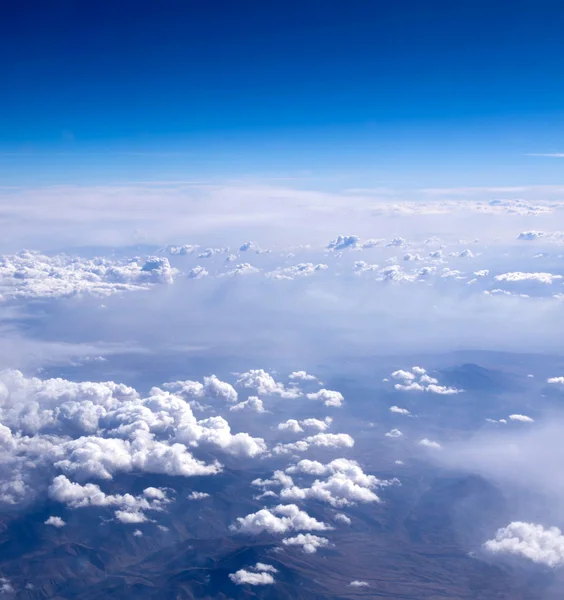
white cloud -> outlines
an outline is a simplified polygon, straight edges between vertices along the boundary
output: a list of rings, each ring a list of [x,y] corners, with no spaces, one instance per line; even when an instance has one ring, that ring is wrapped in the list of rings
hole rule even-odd
[[[287,267],[280,267],[270,272],[266,273],[266,276],[278,280],[293,280],[300,277],[307,277],[326,270],[329,268],[327,264],[321,263],[316,264],[310,263],[299,263],[299,264]]]
[[[122,523],[127,524],[136,524],[145,522],[148,520],[145,514],[139,511],[116,510],[115,515],[116,519]]]
[[[562,279],[562,275],[554,275],[550,273],[539,272],[535,273],[527,272],[511,272],[494,276],[495,281],[502,281],[510,283],[513,283],[525,281],[532,281],[544,284],[551,284],[555,281]]]
[[[4,467],[0,484],[0,501],[15,504],[31,500],[35,493],[45,488],[50,479],[62,473],[68,480],[112,479],[116,473],[132,472],[161,473],[176,476],[213,475],[222,470],[219,461],[206,463],[194,457],[189,448],[199,446],[233,455],[251,458],[266,453],[268,447],[262,438],[255,438],[244,432],[233,433],[227,421],[219,416],[198,420],[187,402],[180,397],[155,387],[144,398],[133,388],[112,382],[87,382],[77,383],[61,379],[25,378],[20,371],[2,371],[0,376],[0,443]],[[197,396],[218,397],[230,403],[235,397],[234,387],[210,376],[203,382],[182,382],[181,389]],[[41,485],[36,481],[43,478]]]
[[[299,508],[294,504],[281,504],[270,509],[265,508],[244,517],[238,517],[235,524],[229,527],[236,532],[255,535],[264,532],[272,534],[283,534],[290,531],[323,531],[331,529],[331,527],[322,522],[318,521]]]
[[[279,571],[274,566],[259,562],[258,561],[254,567],[255,570],[263,572],[267,572],[275,574]]]
[[[390,412],[397,414],[405,415],[407,416],[411,415],[410,411],[407,409],[399,407],[394,405],[389,408]]]
[[[121,292],[147,289],[154,284],[173,284],[176,271],[165,257],[148,257],[144,260],[136,259],[119,261],[102,258],[90,259],[68,256],[63,254],[48,256],[27,250],[13,255],[0,256],[0,293],[5,298],[47,298],[68,297],[83,294],[106,296]]]
[[[308,381],[317,381],[317,377],[311,374],[310,374],[303,370],[299,371],[292,372],[289,376],[290,381],[291,380]]]
[[[307,398],[311,400],[319,401],[323,402],[325,406],[337,407],[341,406],[344,399],[343,395],[339,391],[328,390],[324,388],[316,392],[307,394]]]
[[[255,396],[251,396],[245,401],[243,401],[230,407],[229,411],[239,411],[254,412],[261,413],[266,412],[264,406],[263,401],[259,398]]]
[[[327,417],[323,420],[312,418],[308,418],[301,421],[300,422],[303,427],[307,429],[313,429],[321,432],[327,430],[330,426],[332,422],[332,417]]]
[[[241,569],[229,575],[229,578],[237,585],[241,585],[245,584],[250,585],[270,585],[275,583],[274,577],[270,573],[264,572],[252,572],[244,569]]]
[[[443,386],[434,384],[429,384],[425,389],[426,391],[442,395],[451,395],[460,393],[462,390],[456,388]]]
[[[441,445],[438,442],[430,440],[427,438],[423,438],[417,443],[422,446],[432,449],[441,449]]]
[[[546,235],[544,232],[531,230],[531,231],[520,232],[517,239],[522,240],[530,241],[539,239],[545,236]]]
[[[300,487],[295,484],[291,477],[285,480],[279,478],[278,483],[283,486],[280,495],[280,499],[296,501],[312,499],[328,503],[333,506],[347,506],[358,502],[363,503],[380,502],[380,498],[374,493],[374,489],[388,486],[395,482],[380,480],[374,476],[365,474],[357,461],[341,458],[326,464],[305,459],[286,469],[287,475],[305,475],[317,477],[326,477],[326,480],[317,479],[308,487]]]
[[[354,580],[349,583],[349,586],[357,588],[364,587],[369,587],[369,586],[368,582],[359,580]]]
[[[297,420],[293,419],[290,419],[285,422],[278,424],[277,429],[281,431],[287,431],[293,433],[298,433],[303,432],[303,429]]]
[[[352,521],[348,516],[343,513],[336,513],[334,517],[335,522],[341,523],[345,525],[351,525]]]
[[[327,449],[352,448],[354,445],[354,438],[348,434],[341,433],[337,434],[327,433],[320,433],[310,436],[296,442],[287,444],[278,444],[273,450],[274,454],[283,454],[291,452],[305,452],[311,447],[315,447]]]
[[[556,567],[564,564],[564,536],[558,527],[545,528],[541,525],[523,522],[512,522],[508,526],[498,530],[494,539],[486,541],[483,547],[488,551],[494,553],[502,553],[518,555],[531,560],[536,563],[543,564],[550,567]]]
[[[560,376],[558,377],[552,377],[547,379],[547,383],[549,384],[563,386],[564,388],[564,377]]]
[[[337,251],[342,250],[349,248],[357,248],[360,244],[360,240],[358,236],[354,235],[339,235],[336,239],[332,240],[327,246],[328,249]]]
[[[398,438],[403,436],[403,434],[399,429],[395,429],[395,428],[385,434],[386,437],[391,438]]]
[[[56,528],[60,528],[65,527],[66,523],[61,517],[55,516],[51,516],[46,520],[45,520],[44,524],[56,527]]]
[[[189,272],[188,270],[187,277],[190,279],[201,279],[209,275],[208,271],[203,267],[201,266],[194,266]]]
[[[210,494],[208,493],[196,491],[192,491],[187,497],[187,499],[192,500],[199,500],[204,499],[210,497]]]
[[[409,371],[401,370],[397,370],[393,372],[392,371],[391,377],[395,379],[398,379],[411,381],[415,379],[417,376],[413,373]]]
[[[513,414],[509,416],[509,419],[513,421],[517,421],[527,423],[533,423],[534,421],[533,419],[525,415],[519,414]]]
[[[237,381],[237,385],[246,388],[255,389],[259,396],[278,395],[282,398],[291,399],[297,398],[301,395],[300,391],[294,388],[285,388],[281,382],[276,382],[272,376],[262,369],[254,369],[240,375]]]
[[[313,554],[320,548],[325,547],[329,545],[329,540],[326,538],[307,533],[305,534],[301,534],[288,538],[283,538],[282,543],[287,546],[292,546],[294,545],[301,546],[304,552],[308,554]]]

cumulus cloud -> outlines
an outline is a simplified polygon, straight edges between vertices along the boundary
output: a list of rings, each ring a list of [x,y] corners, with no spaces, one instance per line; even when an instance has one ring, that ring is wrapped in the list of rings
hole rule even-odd
[[[432,449],[441,449],[442,446],[437,442],[429,439],[427,438],[423,438],[418,442],[421,446]]]
[[[368,582],[359,580],[354,580],[349,583],[349,586],[356,588],[366,587],[370,587],[369,586]]]
[[[425,391],[431,393],[443,395],[450,395],[459,393],[464,391],[453,387],[440,385],[437,379],[428,375],[425,369],[416,365],[410,371],[404,370],[399,370],[395,371],[390,375],[393,379],[402,381],[393,385],[395,390],[402,391]],[[402,410],[397,407],[393,407],[395,410],[389,409],[393,412],[399,412]]]
[[[526,281],[530,282],[531,281],[546,284],[551,284],[555,281],[562,279],[562,275],[554,275],[550,273],[540,272],[533,273],[529,272],[511,272],[494,276],[495,281],[502,281],[510,283],[514,283]]]
[[[275,583],[274,577],[270,573],[264,572],[252,572],[244,569],[241,569],[229,575],[230,580],[237,585],[241,585],[245,584],[250,585],[270,585]]]
[[[283,444],[276,445],[273,449],[273,454],[286,454],[292,452],[304,452],[310,449],[310,447],[315,447],[327,449],[352,448],[354,445],[354,439],[349,434],[339,433],[341,434],[319,433],[293,443]]]
[[[328,249],[337,251],[346,249],[351,248],[357,248],[360,244],[360,238],[355,235],[340,235],[330,242],[327,246]]]
[[[307,262],[309,263],[301,263],[287,267],[280,267],[270,272],[266,273],[267,277],[277,280],[293,280],[297,278],[306,277],[322,272],[329,268],[327,264],[321,263],[315,264]]]
[[[298,421],[294,419],[290,419],[282,423],[278,424],[277,428],[281,431],[287,431],[293,433],[298,433],[303,432],[303,429]]]
[[[263,401],[259,398],[255,396],[251,396],[246,400],[241,402],[230,407],[229,411],[239,411],[254,412],[261,413],[266,412],[264,406]]]
[[[295,371],[290,374],[289,377],[290,380],[307,381],[317,381],[317,377],[311,374],[310,374],[303,370],[299,371]]]
[[[201,266],[195,266],[185,275],[190,279],[201,279],[209,275],[208,271],[203,267]]]
[[[235,524],[229,527],[234,531],[246,534],[256,535],[265,532],[272,534],[283,534],[290,531],[323,531],[331,529],[331,527],[317,520],[309,515],[294,504],[281,504],[269,509],[265,508],[244,517],[238,517]]]
[[[532,230],[530,231],[520,232],[517,239],[521,240],[525,240],[528,241],[540,239],[541,238],[546,236],[545,232]]]
[[[51,516],[46,519],[44,523],[45,525],[49,525],[57,528],[61,528],[65,526],[66,522],[60,517],[56,516]]]
[[[148,257],[144,261],[138,258],[122,261],[111,260],[104,258],[88,259],[63,255],[48,256],[38,253],[25,250],[17,254],[0,256],[0,293],[4,299],[31,298],[57,298],[88,294],[99,296],[106,296],[125,291],[144,290],[155,284],[173,284],[176,272],[165,257]]]
[[[394,428],[385,434],[386,437],[391,438],[398,438],[403,436],[403,433],[398,429]]]
[[[62,379],[27,378],[17,370],[0,372],[0,444],[3,466],[0,481],[0,501],[15,504],[32,499],[35,491],[42,487],[36,485],[36,479],[54,477],[60,474],[79,481],[94,479],[110,480],[118,473],[138,471],[178,476],[213,475],[222,470],[219,461],[206,463],[192,456],[190,448],[201,446],[235,456],[254,458],[267,452],[267,446],[262,438],[255,438],[245,432],[233,433],[228,422],[219,416],[198,420],[189,405],[183,398],[154,387],[145,398],[133,388],[112,382],[73,382]],[[236,397],[234,388],[212,376],[204,379],[204,385],[197,382],[183,382],[183,390],[189,387],[196,396],[217,397],[229,403]]]
[[[345,525],[351,525],[352,521],[348,516],[343,513],[336,513],[334,517],[335,522],[341,523]]]
[[[302,394],[297,388],[287,388],[280,382],[276,382],[272,376],[262,369],[254,369],[240,375],[237,381],[237,385],[246,388],[254,389],[261,396],[278,395],[282,398],[289,399],[293,399],[298,397]]]
[[[301,546],[303,551],[308,554],[316,553],[318,549],[329,545],[329,540],[326,538],[307,533],[305,534],[299,534],[295,536],[283,539],[282,543],[287,546]]]
[[[411,414],[409,410],[404,408],[399,407],[394,405],[389,408],[390,412],[403,415],[410,416]]]
[[[489,540],[484,543],[484,549],[492,553],[517,555],[529,559],[536,563],[545,565],[549,567],[556,567],[564,564],[564,536],[559,528],[555,527],[546,528],[538,524],[522,522],[512,522],[507,526],[498,530],[494,539]]]
[[[341,407],[344,399],[343,395],[339,391],[328,390],[324,388],[314,393],[308,393],[307,396],[308,399],[322,402],[325,406],[336,407]]]
[[[304,431],[304,429],[311,429],[322,432],[327,430],[330,426],[333,418],[327,417],[324,420],[309,418],[299,421],[293,419],[289,419],[277,426],[278,430],[283,431],[287,431],[293,433],[299,433]]]
[[[513,414],[509,416],[509,419],[513,421],[517,421],[525,423],[533,423],[534,421],[532,418],[525,415],[519,414]]]
[[[210,497],[210,494],[208,493],[196,491],[192,491],[187,497],[187,499],[192,500],[201,500]]]
[[[380,499],[373,490],[391,485],[397,481],[381,480],[372,475],[365,474],[359,464],[353,460],[341,458],[326,464],[305,459],[287,468],[286,472],[276,471],[270,480],[255,480],[253,484],[265,487],[272,486],[277,486],[282,488],[279,493],[281,499],[287,501],[301,501],[309,499],[313,499],[324,502],[336,507],[353,505],[358,502],[363,503],[380,502]],[[312,476],[316,478],[310,486],[299,486],[294,482],[293,475],[300,476]],[[341,519],[346,518],[344,514]]]

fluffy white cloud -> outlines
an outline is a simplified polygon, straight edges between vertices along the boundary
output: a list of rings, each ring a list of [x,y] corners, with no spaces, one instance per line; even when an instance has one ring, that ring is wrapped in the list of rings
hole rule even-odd
[[[359,580],[354,580],[349,583],[349,586],[357,588],[365,587],[369,587],[369,586],[368,582]]]
[[[564,564],[564,536],[558,527],[545,528],[541,525],[523,522],[512,522],[507,526],[498,530],[494,539],[485,542],[484,547],[487,551],[495,553],[504,553],[522,556],[536,563],[543,564],[550,567],[556,567]]]
[[[513,283],[525,281],[531,281],[546,284],[551,284],[555,281],[562,279],[562,275],[554,275],[550,273],[539,272],[535,273],[527,272],[511,272],[494,276],[495,281],[502,281],[510,283]]]
[[[354,439],[348,434],[343,434],[319,433],[293,443],[283,444],[276,445],[273,450],[273,454],[286,454],[292,452],[304,452],[310,449],[310,447],[316,447],[328,449],[349,448],[354,447]]]
[[[44,524],[56,527],[56,528],[60,528],[65,527],[66,523],[61,517],[55,516],[51,516],[46,520],[45,520]]]
[[[354,235],[340,235],[330,242],[327,246],[328,249],[337,251],[346,249],[351,248],[357,248],[360,244],[360,240],[358,236]]]
[[[341,458],[326,464],[305,459],[286,469],[286,475],[306,475],[318,478],[308,487],[298,487],[290,476],[285,479],[277,478],[276,483],[282,486],[280,493],[280,498],[287,501],[297,501],[312,499],[328,503],[333,506],[347,506],[358,502],[363,503],[380,502],[380,498],[374,493],[374,489],[388,486],[396,482],[380,480],[374,476],[365,474],[357,461]],[[325,480],[318,479],[326,476]]]
[[[254,568],[255,570],[263,572],[267,572],[275,574],[279,571],[274,566],[259,562],[257,562]]]
[[[522,240],[530,241],[539,239],[546,236],[545,232],[532,230],[530,231],[520,232],[517,239]]]
[[[276,382],[272,376],[262,369],[254,369],[240,375],[237,381],[237,385],[247,388],[255,389],[260,396],[277,395],[283,398],[292,399],[299,397],[302,393],[295,388],[287,388],[280,382]]]
[[[393,372],[392,371],[391,377],[395,379],[398,379],[410,381],[414,380],[416,378],[415,374],[409,371],[401,370],[397,370]]]
[[[313,429],[319,431],[325,431],[329,428],[331,424],[333,419],[331,417],[327,417],[323,420],[312,418],[308,418],[301,421],[300,422],[303,427],[307,429]]]
[[[405,415],[407,416],[411,415],[410,411],[408,409],[402,408],[399,407],[394,405],[389,408],[390,412],[397,414]]]
[[[241,569],[229,575],[230,580],[237,585],[241,585],[245,584],[252,585],[270,585],[275,583],[274,577],[270,573],[264,572],[252,572],[244,569]]]
[[[177,271],[170,266],[168,259],[161,257],[149,257],[144,261],[137,258],[127,261],[116,261],[104,258],[86,259],[64,255],[48,256],[28,251],[23,251],[18,254],[0,256],[0,293],[3,298],[45,298],[66,297],[84,294],[91,294],[99,296],[106,296],[121,292],[147,289],[154,284],[172,284]]]
[[[343,395],[339,391],[328,390],[324,388],[316,392],[307,394],[307,399],[323,402],[325,406],[337,407],[341,406],[344,399]]]
[[[282,423],[278,424],[277,429],[281,431],[287,431],[293,433],[298,433],[303,432],[303,429],[298,421],[294,419],[289,419]]]
[[[278,430],[284,431],[288,431],[292,433],[299,433],[304,431],[304,429],[313,429],[322,432],[327,430],[330,426],[332,422],[332,417],[327,417],[323,420],[312,418],[308,418],[301,421],[298,421],[294,419],[290,419],[285,422],[281,423],[277,426]]]
[[[336,513],[334,517],[335,522],[341,523],[345,525],[350,525],[352,524],[352,520],[346,515],[342,513]]]
[[[462,390],[456,388],[443,386],[442,385],[430,384],[424,389],[428,392],[443,395],[451,395],[460,393]]]
[[[304,552],[308,554],[311,554],[316,552],[318,548],[329,546],[329,539],[311,534],[307,533],[305,534],[299,534],[295,536],[283,539],[282,543],[287,546],[301,546]]]
[[[294,504],[281,504],[270,509],[265,508],[244,517],[238,517],[235,524],[229,527],[234,531],[246,534],[258,534],[264,532],[275,534],[283,534],[290,531],[323,531],[331,529],[331,527],[322,522],[318,521]]]
[[[441,449],[441,445],[438,442],[430,440],[427,438],[423,438],[418,442],[420,446],[426,447],[432,449]]]
[[[288,267],[280,267],[273,271],[265,274],[268,277],[280,280],[292,280],[297,278],[310,276],[328,269],[328,265],[321,263],[316,264],[310,263],[300,263],[296,265]]]
[[[58,475],[49,488],[49,495],[51,499],[65,504],[74,509],[91,506],[100,507],[111,507],[115,509],[115,517],[123,523],[140,523],[148,520],[143,511],[148,510],[161,510],[169,501],[163,493],[161,498],[155,498],[154,494],[134,496],[130,494],[105,494],[98,485],[90,483],[83,485],[71,481],[64,475]]]
[[[139,511],[119,510],[115,510],[115,518],[122,523],[127,524],[137,524],[149,521],[145,514]]]
[[[423,367],[414,366],[411,371],[401,370],[394,371],[391,375],[392,378],[402,382],[394,384],[394,389],[401,391],[424,391],[436,394],[445,395],[457,394],[464,391],[456,388],[440,385],[437,379],[429,376]],[[394,406],[392,412],[398,412],[401,410]]]
[[[519,414],[513,414],[509,416],[509,419],[513,421],[517,421],[525,423],[533,423],[534,421],[532,418],[525,415]]]
[[[310,374],[303,370],[299,371],[292,372],[289,376],[290,381],[291,380],[306,381],[317,381],[317,377],[311,374]]]
[[[261,413],[266,412],[264,406],[263,401],[259,398],[255,396],[251,396],[245,401],[243,401],[230,407],[229,411],[237,411],[256,412]]]
[[[190,448],[199,446],[233,455],[251,458],[265,453],[268,447],[262,438],[255,438],[244,432],[233,433],[228,422],[220,416],[197,420],[188,402],[176,395],[154,387],[146,398],[130,387],[112,382],[88,382],[76,383],[61,379],[25,378],[20,371],[5,371],[0,373],[0,449],[3,468],[0,483],[0,501],[15,504],[31,499],[34,493],[47,486],[49,479],[61,473],[67,477],[81,481],[92,479],[111,479],[116,473],[137,471],[181,476],[212,475],[222,470],[219,462],[206,463],[192,456]],[[230,403],[236,396],[235,388],[213,376],[204,379],[204,384],[197,382],[181,382],[182,393],[193,396],[216,397]],[[37,485],[37,479],[44,478],[42,485]]]
[[[201,266],[196,266],[189,271],[188,270],[187,277],[190,279],[201,279],[209,275],[208,271],[203,267]]]
[[[403,433],[398,429],[394,428],[385,434],[386,437],[391,438],[398,438],[403,436]]]
[[[558,385],[564,387],[564,377],[560,376],[558,377],[552,377],[547,379],[547,383],[553,385]]]
[[[196,491],[192,491],[187,497],[187,499],[192,500],[199,500],[204,499],[210,497],[210,494],[208,493]]]
[[[215,374],[204,378],[202,383],[190,380],[170,382],[164,384],[162,388],[173,391],[189,398],[215,400],[220,400],[229,403],[236,403],[238,399],[238,394],[234,387],[230,384],[221,380]]]

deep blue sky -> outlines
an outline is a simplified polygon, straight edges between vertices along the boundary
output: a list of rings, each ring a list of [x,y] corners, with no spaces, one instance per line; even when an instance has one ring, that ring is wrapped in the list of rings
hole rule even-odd
[[[559,0],[500,1],[348,0],[159,1],[133,0],[5,0],[0,3],[0,153],[0,173],[11,181],[13,173],[72,174],[84,179],[93,173],[112,177],[141,175],[161,176],[241,174],[377,168],[428,172],[428,168],[459,173],[492,165],[538,178],[554,184],[564,160],[522,156],[530,152],[564,152],[564,4]]]

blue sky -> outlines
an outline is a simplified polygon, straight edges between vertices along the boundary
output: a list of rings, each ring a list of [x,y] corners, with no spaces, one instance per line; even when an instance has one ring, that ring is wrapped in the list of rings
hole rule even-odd
[[[376,185],[560,184],[561,158],[525,156],[529,153],[559,153],[564,151],[564,77],[564,8],[558,0],[473,2],[329,0],[223,2],[90,2],[62,0],[51,2],[10,3],[4,6],[0,33],[1,67],[4,93],[0,95],[0,175],[6,184],[83,182],[183,178],[298,177]]]

